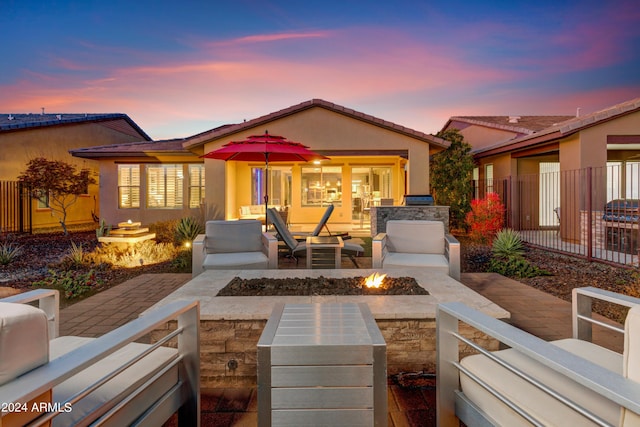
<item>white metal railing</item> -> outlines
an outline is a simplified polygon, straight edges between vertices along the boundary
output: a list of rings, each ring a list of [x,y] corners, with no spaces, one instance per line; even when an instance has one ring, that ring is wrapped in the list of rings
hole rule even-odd
[[[460,390],[460,371],[481,387],[532,424],[541,425],[535,415],[522,408],[509,397],[499,392],[460,364],[459,343],[463,343],[585,417],[595,424],[604,426],[611,425],[587,408],[562,395],[502,358],[458,333],[459,323],[466,324],[528,357],[574,382],[581,385],[620,406],[637,413],[640,411],[640,384],[577,355],[457,302],[438,304],[436,325],[437,333],[437,375],[438,379],[437,398],[438,426],[457,426],[460,419],[468,425],[492,425],[491,416],[478,409]],[[591,341],[591,325],[603,323],[592,319],[590,310],[593,298],[629,307],[640,303],[640,299],[634,298],[595,288],[574,289],[574,336]],[[623,332],[621,328],[611,328]]]

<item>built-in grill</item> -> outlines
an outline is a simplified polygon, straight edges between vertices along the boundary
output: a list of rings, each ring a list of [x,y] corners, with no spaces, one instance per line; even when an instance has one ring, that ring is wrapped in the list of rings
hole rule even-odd
[[[427,194],[425,195],[404,195],[405,206],[429,206],[434,205],[434,199],[432,195]]]
[[[640,200],[636,199],[615,199],[605,204],[603,216],[606,229],[606,248],[609,250],[632,254],[638,254],[640,211]]]
[[[603,220],[609,222],[638,223],[640,218],[640,200],[636,199],[616,199],[606,203],[604,210]]]

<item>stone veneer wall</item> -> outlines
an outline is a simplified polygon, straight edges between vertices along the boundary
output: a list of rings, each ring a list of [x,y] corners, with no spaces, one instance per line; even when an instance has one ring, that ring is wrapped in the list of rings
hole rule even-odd
[[[371,221],[371,233],[372,237],[382,232],[386,232],[386,222],[389,220],[427,220],[442,221],[445,226],[445,233],[449,233],[449,206],[375,206],[370,209]]]
[[[248,387],[257,386],[257,344],[267,320],[201,320],[200,339],[201,369],[201,388]],[[393,375],[403,372],[421,372],[436,373],[436,340],[435,319],[388,319],[390,320],[375,320],[387,344],[387,375]],[[498,342],[466,325],[461,325],[460,331],[463,336],[471,339],[490,350],[498,350]],[[172,322],[163,330],[157,330],[152,333],[152,342],[156,341],[170,330],[175,329],[176,323]],[[461,355],[470,354],[469,349],[461,346]],[[229,367],[229,360],[238,362],[234,370]]]

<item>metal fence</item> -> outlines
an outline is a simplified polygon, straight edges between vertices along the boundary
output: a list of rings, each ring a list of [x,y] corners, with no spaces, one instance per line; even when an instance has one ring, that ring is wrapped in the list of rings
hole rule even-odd
[[[483,197],[490,191],[498,193],[505,206],[505,226],[519,231],[525,241],[531,245],[592,260],[629,266],[638,266],[640,251],[640,232],[639,228],[640,206],[640,163],[612,163],[605,167],[566,171],[559,171],[557,164],[540,165],[540,173],[474,183],[474,197]]]
[[[0,181],[0,233],[6,233],[10,232],[17,233],[32,232],[32,218],[31,199],[27,190],[19,181]]]

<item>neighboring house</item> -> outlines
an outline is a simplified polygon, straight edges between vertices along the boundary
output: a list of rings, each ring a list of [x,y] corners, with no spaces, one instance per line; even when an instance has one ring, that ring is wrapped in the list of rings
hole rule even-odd
[[[470,143],[475,151],[491,146],[507,142],[513,139],[533,134],[556,124],[573,118],[575,116],[454,116],[449,119],[447,123],[443,126],[442,131],[450,129],[457,129],[464,137],[466,142]]]
[[[264,162],[243,162],[202,159],[202,155],[219,148],[228,142],[241,140],[249,136],[268,132],[308,146],[312,150],[331,158],[318,164],[294,162],[270,164],[269,193],[271,205],[289,207],[289,221],[295,223],[316,223],[330,202],[335,205],[331,223],[360,224],[369,207],[383,199],[392,198],[396,204],[402,203],[404,194],[423,194],[429,192],[429,156],[448,147],[448,143],[442,139],[319,99],[314,99],[273,113],[238,124],[222,126],[182,140],[133,143],[71,150],[74,156],[96,160],[100,162],[102,214],[111,224],[130,219],[146,223],[193,214],[202,202],[209,212],[216,210],[229,219],[239,218],[244,208],[263,204]]]
[[[458,128],[472,146],[478,169],[475,179],[482,183],[480,196],[487,191],[495,191],[502,194],[507,203],[510,225],[522,230],[557,226],[561,211],[560,235],[564,240],[580,242],[585,238],[586,228],[574,225],[588,222],[583,213],[590,209],[594,218],[601,218],[605,203],[616,198],[640,198],[640,97],[591,114],[570,118],[559,116],[532,118],[519,117],[516,123],[509,123],[507,118],[502,118],[503,125],[485,132],[489,120],[480,117],[470,118],[452,117],[444,128]],[[547,126],[540,129],[529,125],[538,121],[545,121]],[[496,136],[493,143],[486,136],[490,131]],[[510,132],[515,136],[508,140]]]
[[[37,157],[60,160],[75,165],[78,169],[89,168],[97,180],[99,174],[97,162],[75,158],[69,154],[69,150],[96,145],[122,143],[151,138],[125,114],[0,114],[0,180],[3,184],[0,194],[0,230],[21,230],[15,224],[29,215],[29,209],[25,209],[24,217],[18,218],[14,209],[18,195],[10,181],[16,181],[18,176],[25,170],[28,162]],[[71,225],[93,221],[93,215],[99,215],[98,185],[91,185],[87,194],[81,197],[68,214],[67,223]],[[31,204],[31,218],[24,222],[32,222],[33,229],[59,226],[58,220],[46,206],[34,200]],[[23,229],[28,230],[28,224],[23,224]]]

